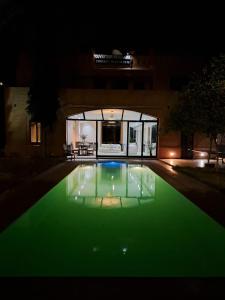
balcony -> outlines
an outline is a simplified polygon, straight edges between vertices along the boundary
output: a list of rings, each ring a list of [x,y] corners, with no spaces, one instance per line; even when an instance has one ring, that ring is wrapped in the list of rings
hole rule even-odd
[[[103,54],[95,54],[93,55],[94,61],[96,66],[101,68],[104,67],[110,67],[110,68],[114,67],[118,67],[123,68],[123,67],[127,68],[132,68],[133,62],[133,58],[128,54],[124,56],[125,55],[117,55],[111,54],[113,55]]]

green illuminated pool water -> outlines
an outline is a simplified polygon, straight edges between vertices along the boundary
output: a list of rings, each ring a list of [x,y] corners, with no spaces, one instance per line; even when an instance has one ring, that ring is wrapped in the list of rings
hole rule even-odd
[[[144,166],[128,164],[107,163],[94,165],[80,165],[76,169],[44,196],[30,209],[15,222],[0,234],[0,276],[6,276],[143,276],[225,276],[225,229],[208,216],[148,168]]]

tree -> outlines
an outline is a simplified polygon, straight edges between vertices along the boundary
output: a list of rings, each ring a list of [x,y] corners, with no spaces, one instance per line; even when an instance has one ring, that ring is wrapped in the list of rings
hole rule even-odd
[[[198,74],[194,74],[190,82],[181,93],[177,105],[172,109],[169,120],[169,125],[170,129],[179,130],[187,134],[193,134],[196,132],[200,132],[206,134],[209,138],[209,146],[208,163],[210,159],[212,151],[212,147],[213,141],[217,146],[217,138],[219,134],[225,134],[225,59],[225,55],[223,54],[218,57],[212,58],[208,65]]]
[[[53,65],[50,64],[48,60],[41,57],[36,63],[34,70],[33,81],[31,84],[28,94],[27,106],[26,108],[31,117],[31,121],[37,122],[41,122],[44,134],[45,150],[45,156],[47,153],[47,129],[52,130],[52,127],[57,118],[57,111],[60,105],[59,104],[58,94],[56,73]]]
[[[0,85],[0,156],[4,155],[5,141],[5,109],[4,92],[4,87],[1,83]]]

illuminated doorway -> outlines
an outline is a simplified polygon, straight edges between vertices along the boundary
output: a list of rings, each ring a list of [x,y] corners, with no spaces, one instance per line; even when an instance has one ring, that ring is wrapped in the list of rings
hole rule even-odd
[[[118,109],[98,109],[100,110],[89,111],[71,116],[67,118],[67,144],[72,144],[73,147],[78,157],[138,157],[153,158],[157,157],[158,129],[158,119],[152,116],[133,111]]]

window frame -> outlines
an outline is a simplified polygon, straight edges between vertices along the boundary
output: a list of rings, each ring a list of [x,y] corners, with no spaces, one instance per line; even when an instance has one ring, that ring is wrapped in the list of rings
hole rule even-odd
[[[34,121],[30,121],[29,124],[29,134],[30,144],[33,145],[41,145],[42,143],[42,126],[41,122]],[[35,126],[35,141],[32,141],[32,126]],[[38,124],[40,124],[40,129],[39,131]],[[40,137],[39,135],[40,132]]]

